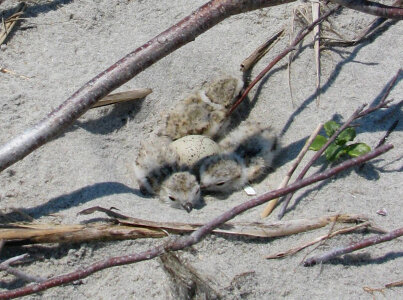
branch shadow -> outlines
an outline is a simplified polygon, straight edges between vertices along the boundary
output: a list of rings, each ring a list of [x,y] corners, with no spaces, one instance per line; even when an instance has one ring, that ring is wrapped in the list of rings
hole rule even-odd
[[[397,23],[397,21],[393,20],[385,23],[372,33],[370,35],[367,40],[355,47],[353,51],[345,58],[336,65],[334,71],[330,75],[327,81],[321,86],[320,91],[321,94],[328,90],[335,81],[345,65],[352,62],[359,63],[355,59],[360,51],[360,50],[369,45],[379,36],[383,33],[387,31],[391,26]],[[315,101],[317,95],[316,90],[315,92],[302,102],[302,103],[291,115],[281,131],[281,135],[283,135],[287,132],[291,125],[293,121],[311,102]],[[334,49],[331,49],[335,52],[341,54],[341,52]],[[379,95],[375,101],[380,101]]]
[[[395,260],[399,258],[403,257],[403,250],[398,252],[390,252],[382,256],[376,258],[372,258],[369,252],[364,253],[352,254],[346,254],[342,257],[338,257],[330,260],[326,264],[338,265],[349,266],[355,266],[374,265],[378,265],[383,264],[387,262]]]
[[[105,135],[113,132],[121,128],[126,125],[129,121],[133,120],[138,112],[140,111],[145,98],[132,101],[121,103],[114,105],[112,109],[105,107],[96,108],[106,111],[106,114],[99,118],[92,120],[83,121],[77,120],[74,124],[69,131],[73,131],[77,129],[77,128],[81,128],[94,134]]]
[[[27,7],[26,14],[25,14],[28,18],[37,16],[40,14],[44,14],[59,9],[61,5],[65,5],[70,3],[74,1],[72,0],[54,0],[52,1],[48,1],[40,3],[36,3],[32,5],[28,5]]]
[[[62,210],[77,206],[81,204],[86,203],[95,199],[110,195],[119,194],[134,194],[140,196],[142,196],[141,192],[137,189],[131,188],[119,182],[102,182],[87,186],[86,186],[70,193],[62,195],[52,199],[45,203],[31,208],[21,208],[19,210],[35,219],[39,218],[46,215],[58,212]],[[14,221],[27,221],[25,220],[21,220],[21,214],[9,213],[5,217],[6,222]]]

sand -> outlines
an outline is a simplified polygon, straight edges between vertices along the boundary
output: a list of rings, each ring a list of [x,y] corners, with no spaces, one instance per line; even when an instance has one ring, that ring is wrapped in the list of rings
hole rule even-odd
[[[152,88],[154,92],[141,101],[95,109],[88,112],[56,139],[37,150],[0,174],[0,208],[4,214],[18,207],[41,222],[77,223],[89,220],[89,216],[77,216],[79,211],[92,206],[115,207],[130,216],[158,221],[205,222],[249,198],[242,190],[226,198],[205,197],[206,206],[189,214],[184,211],[172,209],[155,199],[142,197],[132,171],[132,164],[141,140],[146,139],[157,125],[163,112],[182,97],[222,72],[237,72],[240,64],[256,47],[284,26],[289,28],[293,10],[298,2],[231,17],[141,73],[118,90],[122,91],[136,88]],[[201,5],[204,1],[99,1],[36,1],[29,4],[25,19],[0,49],[0,66],[28,78],[0,72],[0,144],[5,143],[39,121],[91,78],[131,51],[175,23]],[[280,63],[250,94],[252,106],[248,119],[261,121],[282,133],[283,149],[273,172],[263,181],[253,186],[259,195],[277,187],[306,139],[319,123],[331,119],[346,120],[359,105],[378,101],[387,83],[402,65],[403,57],[403,28],[400,23],[390,22],[386,28],[371,39],[354,47],[333,49],[322,52],[322,91],[319,108],[315,102],[315,62],[309,37],[296,56],[291,68],[292,100],[289,91],[286,59]],[[180,257],[197,271],[210,279],[213,288],[227,299],[324,299],[370,299],[371,295],[362,290],[364,286],[380,287],[386,283],[401,280],[403,267],[401,240],[396,240],[360,251],[322,266],[307,268],[299,264],[309,252],[304,251],[283,260],[265,260],[264,256],[306,242],[329,231],[329,227],[289,237],[259,240],[210,236],[189,250],[179,252]],[[396,148],[359,170],[355,169],[297,193],[284,219],[288,220],[342,213],[359,213],[367,215],[377,224],[388,231],[403,225],[401,209],[402,123],[388,139]],[[74,285],[54,288],[28,298],[160,299],[176,298],[170,289],[171,282],[159,259],[101,271]],[[25,272],[45,277],[65,273],[107,257],[140,252],[164,240],[139,239],[130,241],[7,249],[1,254],[4,258],[27,252],[34,256],[35,260],[21,267]],[[386,114],[382,110],[360,121],[357,140],[375,146],[386,130],[402,113],[400,109],[382,121],[376,121]],[[332,19],[335,28],[349,38],[362,29],[375,17],[345,9]],[[343,245],[371,235],[359,233],[335,237],[313,252],[320,253],[338,245]],[[253,78],[289,41],[285,38],[257,64],[252,73]],[[1,272],[0,290],[24,286],[24,282]],[[237,217],[236,221],[259,221],[261,206]],[[403,89],[400,79],[389,97],[400,102]],[[397,299],[403,288],[385,290],[385,298]],[[0,7],[7,14],[15,1],[3,1]],[[387,217],[375,213],[381,208],[387,209]],[[277,220],[276,213],[263,222],[271,222]],[[312,171],[320,169],[323,159]]]

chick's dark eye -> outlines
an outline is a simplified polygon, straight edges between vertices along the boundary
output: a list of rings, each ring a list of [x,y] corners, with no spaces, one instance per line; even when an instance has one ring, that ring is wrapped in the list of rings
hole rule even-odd
[[[176,201],[176,199],[174,197],[170,196],[169,195],[169,199],[172,201]]]
[[[221,186],[225,184],[225,182],[220,182],[215,185],[220,186]]]

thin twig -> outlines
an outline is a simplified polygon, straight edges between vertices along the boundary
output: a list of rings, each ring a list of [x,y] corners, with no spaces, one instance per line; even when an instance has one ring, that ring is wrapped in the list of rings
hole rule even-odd
[[[0,263],[0,270],[4,271],[17,277],[27,282],[42,282],[46,279],[36,276],[29,275],[17,269],[16,269],[9,266],[30,256],[27,254],[23,254],[9,259]]]
[[[268,72],[283,58],[289,53],[294,50],[297,45],[306,37],[306,35],[312,31],[314,27],[322,22],[329,16],[338,10],[341,6],[337,6],[336,8],[330,10],[312,23],[301,30],[299,32],[291,44],[285,49],[268,64],[257,76],[249,85],[242,94],[240,98],[235,102],[227,114],[229,115],[237,108],[246,97],[250,91],[263,77]]]
[[[309,169],[315,162],[323,153],[327,149],[331,143],[335,141],[339,134],[350,125],[353,121],[357,119],[365,116],[381,108],[386,108],[390,101],[386,100],[392,88],[396,82],[402,70],[400,68],[390,82],[387,89],[378,105],[369,108],[365,110],[362,109],[367,105],[365,104],[363,105],[355,111],[349,119],[331,136],[322,148],[318,150],[299,175],[296,180],[299,180],[303,178]],[[278,217],[280,220],[284,215],[288,205],[294,193],[287,195],[287,196],[283,202],[283,205],[279,214]]]
[[[384,287],[380,288],[363,287],[363,289],[364,291],[369,293],[374,296],[375,291],[376,292],[379,292],[383,294],[385,289],[390,288],[396,287],[400,287],[403,286],[403,280],[399,280],[401,281],[393,282],[384,285]],[[375,297],[374,298],[375,300]]]
[[[347,246],[343,247],[339,247],[325,253],[325,254],[307,259],[304,263],[304,266],[311,266],[328,261],[338,256],[349,253],[367,247],[380,243],[386,242],[394,239],[399,237],[403,235],[403,227],[398,229],[397,229],[383,235],[376,236],[362,240],[356,243],[353,243]]]
[[[5,299],[23,296],[35,293],[57,286],[75,281],[81,279],[101,270],[117,266],[135,263],[140,261],[149,260],[161,255],[167,251],[177,251],[191,246],[199,242],[209,234],[216,228],[240,214],[252,208],[262,204],[270,200],[281,196],[317,182],[331,177],[347,169],[379,156],[393,148],[393,145],[385,145],[359,157],[347,160],[332,168],[321,173],[315,174],[292,184],[284,188],[269,192],[230,209],[221,215],[213,219],[191,234],[186,236],[169,239],[166,243],[137,254],[135,253],[124,256],[115,257],[111,257],[93,264],[87,267],[83,267],[77,270],[67,274],[54,277],[40,283],[27,286],[10,291],[0,292],[0,299]]]
[[[370,222],[367,222],[353,226],[347,227],[342,228],[338,230],[327,234],[316,238],[313,240],[288,250],[269,255],[264,258],[268,259],[273,259],[284,258],[284,257],[292,255],[306,248],[324,240],[330,239],[336,235],[351,232],[356,230],[359,229],[370,226]]]
[[[20,18],[20,17],[23,13],[26,7],[25,3],[21,2],[16,8],[16,13],[15,13],[6,20],[4,21],[3,19],[3,30],[0,30],[0,46],[5,41],[12,30]]]
[[[365,0],[331,0],[331,2],[362,12],[380,17],[395,19],[402,20],[403,18],[403,10],[402,8],[384,5],[379,3]]]
[[[297,178],[296,181],[301,180],[305,175],[309,169],[328,147],[330,144],[334,142],[339,134],[350,125],[352,121],[356,119],[359,114],[363,109],[366,105],[367,104],[363,104],[360,108],[358,108],[348,120],[331,136],[322,148],[318,150],[312,158],[307,164],[301,172]],[[279,214],[278,217],[280,219],[282,218],[293,195],[294,194],[289,194],[285,199],[283,203],[283,205]]]
[[[285,4],[295,0],[212,0],[200,7],[190,15],[124,57],[88,82],[40,122],[20,135],[11,140],[0,148],[0,172],[11,165],[20,160],[61,133],[90,108],[99,100],[153,64],[182,46],[192,41],[201,34],[232,15],[267,7]]]
[[[304,146],[293,163],[279,187],[280,188],[282,188],[286,186],[291,178],[291,177],[295,170],[302,160],[309,148],[312,143],[322,128],[324,123],[320,123],[311,135],[306,142]],[[277,204],[279,197],[268,202],[265,208],[262,212],[261,214],[261,218],[264,218],[271,214],[271,213]]]
[[[320,104],[320,84],[321,74],[320,53],[320,25],[318,25],[314,27],[313,31],[313,35],[314,51],[315,55],[316,75],[316,103],[318,107]],[[314,21],[318,19],[320,15],[320,3],[316,1],[312,1],[312,21]]]

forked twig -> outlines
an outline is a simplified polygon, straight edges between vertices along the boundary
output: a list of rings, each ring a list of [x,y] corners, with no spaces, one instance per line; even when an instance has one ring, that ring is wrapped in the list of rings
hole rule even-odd
[[[9,266],[30,256],[28,254],[24,254],[22,255],[16,256],[9,259],[0,263],[0,270],[4,271],[17,277],[27,282],[42,282],[46,279],[36,276],[29,275],[17,269]]]
[[[330,239],[336,235],[350,232],[363,228],[370,226],[370,222],[366,222],[364,223],[348,227],[345,227],[338,230],[316,238],[313,240],[288,250],[269,255],[264,258],[269,259],[273,259],[284,258],[284,257],[292,255],[306,248],[324,240]]]
[[[390,101],[387,101],[386,99],[399,76],[401,69],[399,69],[391,81],[379,104],[369,108],[365,110],[363,110],[366,104],[363,105],[355,111],[349,119],[332,135],[321,149],[317,151],[310,161],[306,165],[299,175],[296,180],[299,180],[303,178],[310,168],[329,146],[329,145],[335,141],[339,134],[349,126],[353,121],[357,119],[365,116],[381,108],[386,108]],[[288,205],[294,193],[290,193],[285,199],[282,207],[280,212],[278,216],[280,220],[284,215],[286,211]]]
[[[256,77],[249,85],[242,94],[240,98],[236,101],[230,109],[227,115],[230,115],[241,103],[246,97],[250,91],[263,77],[266,74],[283,58],[289,53],[294,50],[297,45],[305,38],[307,34],[311,32],[316,26],[322,22],[329,16],[338,10],[341,6],[337,6],[324,14],[319,18],[304,28],[299,31],[299,32],[291,44],[272,60]]]
[[[270,200],[287,194],[314,183],[331,177],[347,169],[377,157],[393,148],[393,145],[384,145],[372,151],[359,157],[347,160],[332,168],[321,173],[315,174],[307,178],[298,181],[284,188],[269,192],[236,206],[210,221],[191,234],[186,236],[169,239],[166,243],[137,254],[135,253],[123,256],[106,258],[87,267],[83,267],[68,274],[56,276],[38,284],[34,284],[13,290],[4,292],[0,292],[0,299],[5,299],[23,296],[35,293],[57,286],[75,281],[81,279],[101,270],[122,265],[135,263],[140,261],[149,260],[161,255],[167,251],[175,251],[184,249],[193,245],[201,241],[216,228],[240,214],[252,208],[262,204]]]
[[[339,247],[331,250],[319,256],[313,257],[308,259],[304,261],[304,266],[312,266],[316,264],[325,262],[330,260],[338,256],[349,253],[367,247],[380,243],[386,242],[394,239],[399,237],[403,235],[403,227],[398,229],[391,231],[383,235],[376,236],[362,240],[356,243],[353,243],[347,246],[343,247]]]
[[[379,3],[365,0],[331,0],[331,2],[336,3],[345,7],[380,17],[389,18],[403,20],[403,10],[402,8],[384,5]]]

